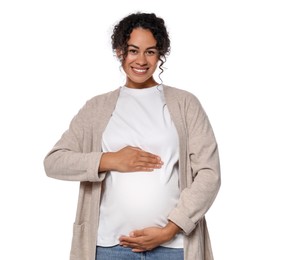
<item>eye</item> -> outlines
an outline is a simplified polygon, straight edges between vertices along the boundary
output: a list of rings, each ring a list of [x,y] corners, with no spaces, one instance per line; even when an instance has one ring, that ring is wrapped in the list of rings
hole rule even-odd
[[[153,56],[157,54],[157,51],[155,50],[148,50],[144,53],[148,56]]]
[[[138,54],[138,51],[135,49],[130,49],[129,48],[128,53],[134,55]]]

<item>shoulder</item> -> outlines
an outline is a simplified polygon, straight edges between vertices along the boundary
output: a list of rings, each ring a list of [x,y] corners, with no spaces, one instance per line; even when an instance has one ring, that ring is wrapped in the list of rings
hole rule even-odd
[[[119,95],[120,90],[118,87],[117,89],[101,94],[95,96],[86,101],[85,105],[81,108],[81,111],[87,113],[97,111],[97,112],[105,109],[108,107],[113,107],[116,103],[117,99]]]
[[[119,88],[115,89],[115,90],[101,94],[94,96],[85,102],[85,103],[80,109],[78,113],[78,116],[87,117],[93,116],[95,112],[97,115],[98,113],[98,112],[106,110],[106,109],[111,107],[111,108],[115,106],[119,93]]]
[[[183,89],[170,86],[166,85],[164,85],[165,95],[169,97],[168,98],[176,100],[178,103],[183,104],[186,106],[201,106],[200,102],[196,95],[191,92],[188,91]]]
[[[87,99],[86,105],[89,106],[99,106],[101,105],[110,103],[110,104],[115,100],[116,100],[119,94],[119,88],[116,89],[102,94],[97,95],[93,97],[88,100]]]

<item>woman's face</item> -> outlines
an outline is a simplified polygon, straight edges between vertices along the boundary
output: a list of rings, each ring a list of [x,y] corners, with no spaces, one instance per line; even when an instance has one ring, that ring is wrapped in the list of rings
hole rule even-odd
[[[132,88],[144,88],[151,87],[157,85],[156,81],[154,80],[153,75],[157,67],[159,59],[158,52],[156,46],[157,43],[150,30],[139,28],[137,28],[132,31],[128,44],[127,54],[126,59],[122,61],[122,65],[127,77],[126,82],[126,86]]]

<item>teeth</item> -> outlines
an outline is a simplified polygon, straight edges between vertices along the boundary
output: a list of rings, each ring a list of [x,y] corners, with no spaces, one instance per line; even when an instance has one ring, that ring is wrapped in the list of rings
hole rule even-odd
[[[145,72],[147,70],[145,69],[136,69],[134,68],[135,71],[141,73]]]

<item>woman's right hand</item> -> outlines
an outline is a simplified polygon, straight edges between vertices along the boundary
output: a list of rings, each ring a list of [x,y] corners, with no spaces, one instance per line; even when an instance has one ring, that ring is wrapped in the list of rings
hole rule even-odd
[[[154,154],[145,151],[137,147],[127,146],[116,152],[107,152],[102,155],[99,168],[99,172],[114,170],[112,171],[125,172],[130,172],[143,171],[150,172],[154,170],[154,169],[158,169],[162,167],[163,163],[160,157]]]

